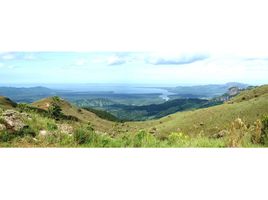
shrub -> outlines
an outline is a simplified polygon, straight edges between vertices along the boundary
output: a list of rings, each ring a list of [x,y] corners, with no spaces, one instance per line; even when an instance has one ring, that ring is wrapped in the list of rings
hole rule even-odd
[[[7,132],[8,131],[2,131],[4,132],[0,132],[0,142],[8,142],[12,140],[13,138],[14,140],[15,135]]]
[[[58,96],[53,96],[52,98],[53,102],[60,102],[61,98]]]
[[[49,131],[53,131],[58,129],[57,125],[55,123],[47,122],[47,128]]]
[[[62,115],[62,110],[60,106],[53,102],[51,106],[49,107],[48,112],[50,116],[51,117],[58,120]]]
[[[85,130],[81,128],[79,129],[78,129],[75,131],[73,136],[76,143],[78,144],[82,144],[89,143],[91,141],[92,137],[92,132],[90,131]]]
[[[262,121],[261,134],[261,142],[262,144],[266,144],[267,146],[268,142],[268,115],[263,117],[261,123]]]
[[[255,123],[255,130],[253,132],[252,137],[251,139],[253,144],[259,144],[261,143],[262,133],[262,124],[261,120],[257,120]]]
[[[171,145],[181,145],[186,143],[190,139],[189,136],[181,132],[172,132],[168,137],[168,143]]]
[[[1,117],[0,118],[0,124],[5,124],[5,120]]]
[[[156,146],[157,141],[155,137],[151,134],[144,131],[145,130],[140,130],[139,132],[134,135],[133,140],[133,146],[136,147],[149,147]]]
[[[229,132],[228,142],[227,146],[230,147],[238,147],[242,146],[243,139],[247,132],[247,128],[244,122],[239,118],[238,118],[233,122],[232,122],[231,126],[231,130]]]
[[[23,137],[28,136],[35,137],[36,135],[36,133],[31,128],[27,126],[28,127],[25,127],[18,131],[14,132],[10,133],[12,132],[4,131],[0,132],[0,142],[8,142],[12,140],[17,137]]]
[[[27,126],[15,133],[16,137],[17,136],[23,137],[28,135],[29,136],[35,137],[36,135],[35,131],[31,128],[31,127]]]

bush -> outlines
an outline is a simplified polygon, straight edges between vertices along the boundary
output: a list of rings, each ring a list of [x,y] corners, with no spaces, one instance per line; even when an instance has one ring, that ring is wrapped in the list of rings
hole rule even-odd
[[[253,144],[259,144],[261,143],[262,133],[262,124],[261,120],[257,120],[255,123],[255,130],[254,130],[252,135],[251,140]]]
[[[50,116],[51,117],[57,120],[59,120],[62,115],[62,110],[60,106],[53,102],[51,106],[49,107],[48,112]]]
[[[266,144],[267,146],[268,142],[268,114],[266,117],[265,115],[262,119],[261,135],[261,142],[262,144]]]
[[[227,144],[228,147],[241,147],[244,139],[247,134],[247,128],[244,122],[239,118],[238,118],[233,121],[235,122],[232,122],[230,131],[229,132]]]
[[[7,131],[0,132],[0,142],[8,142],[12,140],[17,137],[21,137],[28,136],[35,137],[36,135],[36,133],[29,127],[24,127],[24,128],[18,131],[11,133]]]
[[[73,136],[76,143],[78,144],[82,144],[89,143],[91,141],[92,137],[92,132],[90,131],[85,130],[80,128],[81,129],[78,129],[75,131]]]
[[[47,122],[47,128],[49,131],[53,131],[58,129],[57,125],[55,123]]]
[[[155,147],[157,142],[156,138],[151,134],[144,131],[145,130],[140,130],[139,132],[134,135],[133,142],[133,146],[136,147],[150,147],[154,146]]]
[[[29,136],[35,137],[36,135],[35,131],[30,127],[29,126],[25,127],[19,131],[14,134],[17,136],[23,137],[28,135]]]
[[[60,102],[61,98],[58,96],[53,96],[52,98],[53,102]]]
[[[182,145],[184,144],[190,139],[189,136],[181,132],[172,132],[168,137],[168,143],[171,145]]]
[[[3,131],[5,132],[0,132],[0,142],[8,142],[12,140],[13,138],[14,140],[15,135],[7,132],[8,131]]]

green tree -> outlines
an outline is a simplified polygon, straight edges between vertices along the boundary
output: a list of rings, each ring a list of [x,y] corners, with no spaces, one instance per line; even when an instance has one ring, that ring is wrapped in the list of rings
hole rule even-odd
[[[54,118],[58,120],[62,115],[62,111],[61,107],[57,104],[56,103],[52,103],[52,104],[49,108],[48,110],[49,114],[52,118]]]

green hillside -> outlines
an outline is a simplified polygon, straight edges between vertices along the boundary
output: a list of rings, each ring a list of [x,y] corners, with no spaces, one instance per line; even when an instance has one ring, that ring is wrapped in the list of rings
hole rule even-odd
[[[262,85],[264,86],[254,87],[251,89],[246,90],[242,92],[238,95],[230,100],[229,103],[237,103],[250,100],[250,99],[254,99],[259,97],[268,93],[268,85]]]
[[[264,115],[268,114],[268,86],[262,86],[254,89],[241,92],[241,94],[225,104],[207,108],[195,110],[196,111],[181,112],[170,115],[157,120],[148,121],[144,122],[137,122],[129,123],[130,127],[134,128],[134,131],[140,129],[144,129],[149,130],[153,127],[160,134],[168,134],[173,131],[178,131],[178,130],[191,135],[196,135],[200,133],[204,133],[206,135],[211,135],[230,127],[231,122],[235,120],[236,118],[240,118],[248,124],[251,125],[258,119]],[[239,99],[245,99],[242,101]]]
[[[0,108],[8,109],[9,108],[15,108],[17,104],[8,98],[6,97],[0,96]]]
[[[52,97],[40,100],[30,105],[17,105],[7,98],[1,97],[0,102],[1,107],[0,112],[0,147],[263,147],[268,146],[268,86],[263,86],[242,91],[240,94],[229,101],[221,105],[189,111],[180,112],[155,120],[135,122],[126,122],[122,123],[109,121],[101,118],[92,112],[78,108],[58,97]],[[56,117],[56,113],[60,113],[62,117]]]
[[[72,116],[76,118],[81,122],[84,123],[89,123],[93,125],[97,131],[107,132],[111,131],[114,122],[103,119],[99,117],[94,113],[87,110],[76,107],[68,102],[60,98],[56,97],[50,97],[48,98],[42,99],[31,104],[33,106],[41,109],[48,110],[50,106],[54,103],[55,103],[61,108],[64,115],[68,116]]]

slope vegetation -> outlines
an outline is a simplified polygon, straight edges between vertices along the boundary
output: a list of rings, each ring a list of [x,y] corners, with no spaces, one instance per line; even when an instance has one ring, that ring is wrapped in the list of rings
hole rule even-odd
[[[182,112],[173,114],[158,120],[154,120],[143,122],[136,122],[128,123],[129,127],[131,127],[134,132],[140,129],[144,129],[149,131],[152,129],[157,133],[165,135],[175,131],[181,131],[187,134],[192,135],[204,134],[209,136],[214,134],[222,130],[230,128],[230,124],[238,117],[247,123],[248,126],[253,125],[255,121],[263,116],[268,114],[268,86],[263,86],[252,89],[244,91],[239,95],[230,101],[224,104],[208,108],[200,109],[194,111]]]
[[[62,110],[63,114],[68,116],[72,116],[78,119],[82,122],[90,123],[95,129],[99,131],[106,132],[110,131],[113,126],[114,123],[110,121],[103,119],[102,119],[95,114],[91,112],[84,109],[81,109],[74,106],[68,102],[62,99],[53,97],[49,97],[49,98],[42,99],[31,104],[31,105],[41,109],[48,110],[53,103],[56,103]]]
[[[6,97],[0,96],[0,108],[8,109],[13,108],[15,108],[17,104],[8,98]]]

